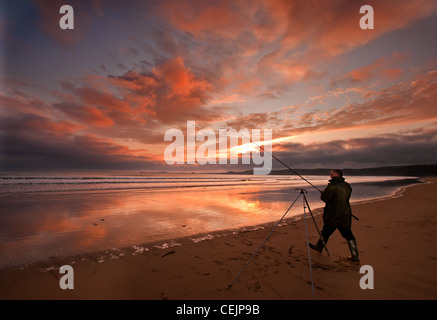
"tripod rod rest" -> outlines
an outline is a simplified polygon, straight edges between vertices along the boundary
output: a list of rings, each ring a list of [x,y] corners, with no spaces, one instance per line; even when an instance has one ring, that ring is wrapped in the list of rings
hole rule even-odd
[[[307,193],[307,190],[302,188],[296,188],[296,190],[300,191],[301,194],[306,193]]]

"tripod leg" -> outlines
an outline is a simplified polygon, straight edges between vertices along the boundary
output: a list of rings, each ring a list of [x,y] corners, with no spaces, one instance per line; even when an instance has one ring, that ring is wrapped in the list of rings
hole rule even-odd
[[[329,257],[330,255],[328,249],[324,240],[319,229],[314,217],[311,210],[307,199],[305,193],[304,195],[304,199],[309,211],[315,226],[319,235],[319,237],[321,240],[328,255]]]
[[[313,300],[317,299],[316,298],[314,290],[314,289],[313,268],[311,264],[310,242],[310,241],[308,237],[308,231],[307,216],[305,210],[305,203],[307,204],[308,210],[310,209],[306,200],[305,194],[303,194],[303,214],[305,222],[305,231],[307,243],[308,257],[308,263],[310,267],[311,286],[313,293]]]
[[[244,266],[238,273],[228,286],[228,290],[229,289],[239,276],[242,272],[249,264],[271,235],[285,217],[286,215],[296,202],[300,196],[300,194],[299,194],[292,204],[289,207],[278,222],[265,239],[260,245],[247,262]]]
[[[308,202],[307,204],[306,198],[304,193],[303,205],[304,211],[304,216],[306,235],[307,249],[308,253],[308,257],[310,272],[311,283],[312,287],[313,298],[315,301],[315,293],[313,276],[312,271],[312,267],[310,251],[309,243],[308,230],[305,204],[306,202],[309,210]]]

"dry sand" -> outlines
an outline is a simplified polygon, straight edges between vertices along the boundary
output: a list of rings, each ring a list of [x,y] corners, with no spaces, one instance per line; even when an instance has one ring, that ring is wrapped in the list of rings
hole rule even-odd
[[[188,239],[183,245],[160,249],[147,245],[83,255],[61,260],[53,260],[28,266],[0,270],[0,299],[119,299],[246,300],[291,300],[313,299],[304,220],[294,221],[287,220],[287,224],[279,226],[231,288],[226,288],[272,229],[274,223],[254,231],[242,231],[237,234],[216,237],[196,243]],[[315,287],[315,298],[319,300],[372,299],[437,299],[437,252],[435,248],[437,233],[437,178],[428,178],[425,183],[406,188],[399,197],[353,205],[353,213],[361,219],[353,222],[353,231],[357,239],[361,265],[370,265],[374,272],[374,289],[360,289],[360,265],[349,262],[346,258],[349,254],[348,246],[337,231],[332,235],[328,244],[330,256],[311,251],[312,270]],[[59,267],[69,263],[74,269],[74,290],[61,290],[59,284],[60,277]],[[318,237],[313,222],[308,220],[310,241],[316,242]],[[316,215],[317,226],[322,227],[321,215]]]

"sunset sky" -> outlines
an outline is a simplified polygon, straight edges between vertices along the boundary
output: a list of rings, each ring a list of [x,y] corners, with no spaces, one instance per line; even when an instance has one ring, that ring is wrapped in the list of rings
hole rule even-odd
[[[273,129],[273,154],[295,168],[358,168],[391,165],[432,164],[437,162],[437,0],[332,1],[264,0],[195,1],[181,0],[146,1],[116,0],[64,1],[51,0],[19,1],[0,0],[0,106],[0,170],[83,169],[186,170],[226,171],[237,168],[247,170],[252,166],[210,165],[189,165],[169,166],[164,161],[164,150],[170,144],[164,140],[165,131],[174,128],[186,131],[187,121],[195,121],[197,129],[209,128],[217,131],[221,128]],[[364,30],[359,27],[360,7],[365,4],[372,5],[375,15],[375,28]],[[59,8],[68,3],[74,8],[74,30],[61,30]],[[284,168],[274,163],[275,170]]]

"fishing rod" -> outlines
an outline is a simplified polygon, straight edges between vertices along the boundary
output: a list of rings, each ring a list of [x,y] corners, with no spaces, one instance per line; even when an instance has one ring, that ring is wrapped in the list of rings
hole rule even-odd
[[[266,150],[260,145],[254,142],[251,138],[244,135],[240,132],[238,133],[240,134],[246,138],[250,140],[249,141],[257,146],[264,152],[270,155],[276,160],[291,171],[302,179],[306,182],[311,186],[321,193],[322,193],[322,191],[305,178],[281,160],[279,159],[270,152]]]
[[[240,132],[238,133],[240,134],[246,138],[250,140],[249,141],[257,146],[264,152],[270,155],[276,160],[291,171],[298,176],[307,183],[321,193],[322,193],[322,191],[305,178],[281,160],[279,159],[270,152],[266,150],[260,145],[254,142],[251,138],[246,136]],[[358,221],[359,221],[359,217],[358,219],[355,215],[351,214],[352,217]]]

